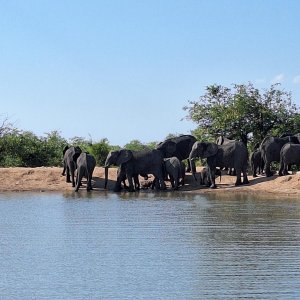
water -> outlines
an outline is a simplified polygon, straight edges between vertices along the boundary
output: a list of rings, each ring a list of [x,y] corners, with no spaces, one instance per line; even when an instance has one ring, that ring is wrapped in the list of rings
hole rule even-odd
[[[118,195],[80,192],[79,194],[31,193],[0,194],[0,299],[164,299],[300,299],[300,201],[289,199],[255,199],[250,197],[226,198],[219,196],[192,196],[168,193],[157,194],[147,193]]]

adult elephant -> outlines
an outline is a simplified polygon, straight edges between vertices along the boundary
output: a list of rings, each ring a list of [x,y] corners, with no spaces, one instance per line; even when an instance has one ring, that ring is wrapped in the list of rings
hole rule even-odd
[[[198,157],[207,159],[207,163],[209,175],[210,176],[211,188],[216,188],[215,180],[216,170],[216,166],[221,168],[226,167],[231,168],[235,168],[237,178],[235,184],[235,186],[249,183],[247,176],[248,152],[246,147],[243,143],[238,141],[233,142],[222,145],[217,145],[216,143],[208,142],[195,142],[188,159],[193,160]],[[243,173],[243,183],[241,180],[241,173]],[[193,175],[196,181],[195,171],[193,172]]]
[[[87,191],[88,191],[92,190],[92,186],[91,182],[94,169],[96,165],[96,161],[94,157],[92,155],[85,152],[80,154],[78,152],[74,154],[73,158],[77,165],[77,169],[76,184],[75,191],[77,192],[79,189],[81,182],[81,181],[84,176],[87,180],[87,188],[86,186]]]
[[[195,137],[191,135],[181,135],[181,136],[170,138],[165,140],[157,145],[156,149],[162,152],[164,158],[176,157],[181,161],[187,159],[189,159],[189,155],[193,146],[193,145],[196,141]],[[186,171],[190,171],[190,169],[196,170],[195,164],[189,161],[188,164],[188,170]]]
[[[280,157],[280,165],[279,176],[286,175],[288,175],[288,167],[293,164],[295,164],[299,165],[300,163],[300,144],[296,144],[288,143],[281,148]]]
[[[108,155],[105,162],[105,183],[104,188],[108,187],[107,186],[108,176],[108,169],[111,165],[115,165],[119,166],[121,171],[119,172],[115,186],[114,191],[121,191],[121,182],[124,178],[124,173],[127,178],[129,185],[129,191],[133,191],[135,190],[133,182],[134,177],[140,174],[153,174],[159,180],[159,184],[161,189],[165,189],[166,187],[163,176],[163,157],[162,153],[158,150],[151,150],[133,151],[125,149],[115,151],[111,151]]]
[[[296,134],[292,136],[286,136],[282,137],[282,138],[269,136],[265,138],[264,139],[261,144],[260,147],[261,152],[261,156],[264,161],[265,165],[265,173],[267,177],[273,176],[273,172],[271,171],[271,167],[270,167],[272,162],[279,162],[280,160],[280,152],[282,147],[289,142],[297,144],[299,144],[299,140]]]
[[[77,145],[76,147],[72,146],[73,147],[65,148],[64,149],[64,170],[62,174],[64,175],[64,171],[66,171],[66,182],[72,182],[72,187],[75,187],[75,171],[77,167],[75,158],[79,156],[82,152],[82,150]]]
[[[219,145],[225,145],[232,142],[234,142],[236,141],[225,137],[222,135],[220,136],[216,139],[216,144]],[[235,176],[236,174],[235,170],[233,169],[235,168],[229,168],[228,171],[228,175]]]

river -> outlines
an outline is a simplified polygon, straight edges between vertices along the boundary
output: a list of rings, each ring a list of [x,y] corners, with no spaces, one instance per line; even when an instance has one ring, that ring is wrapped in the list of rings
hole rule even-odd
[[[76,194],[44,193],[0,193],[0,299],[68,299],[72,300],[81,299],[300,299],[300,201],[293,199],[269,199],[250,196],[192,195],[177,193],[135,193],[131,194],[97,193],[81,192]]]

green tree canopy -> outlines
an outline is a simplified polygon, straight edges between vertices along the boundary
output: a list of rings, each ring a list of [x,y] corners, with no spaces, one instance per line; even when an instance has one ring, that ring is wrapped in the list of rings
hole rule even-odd
[[[124,146],[124,148],[130,150],[134,151],[138,151],[147,149],[149,148],[140,141],[138,140],[133,140],[131,141]]]
[[[294,133],[300,131],[300,116],[298,107],[292,101],[290,93],[280,89],[278,84],[272,85],[269,89],[262,91],[254,87],[251,82],[246,85],[242,84],[234,84],[232,88],[216,85],[207,86],[205,94],[200,97],[198,101],[189,101],[189,104],[183,108],[188,112],[187,119],[192,120],[200,126],[192,133],[199,139],[214,140],[217,136],[222,135],[234,139],[240,140],[247,144],[248,140],[253,145],[261,141],[267,134],[278,135],[284,132],[289,132]]]

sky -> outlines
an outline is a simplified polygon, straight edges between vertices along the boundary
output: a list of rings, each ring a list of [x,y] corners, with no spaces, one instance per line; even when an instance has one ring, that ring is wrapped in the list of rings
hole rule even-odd
[[[190,101],[196,101],[204,94],[206,86],[213,84],[228,86],[252,82],[257,89],[268,89],[272,83],[281,83],[281,88],[292,93],[292,100],[300,106],[300,1],[296,0],[226,0],[181,0],[28,0],[0,0],[0,119],[8,117],[17,128],[30,131],[40,136],[55,130],[68,139],[77,136],[96,141],[106,137],[110,144],[122,146],[135,139],[145,143],[163,140],[169,134],[189,134],[197,125],[185,119],[186,113],[183,108]]]

